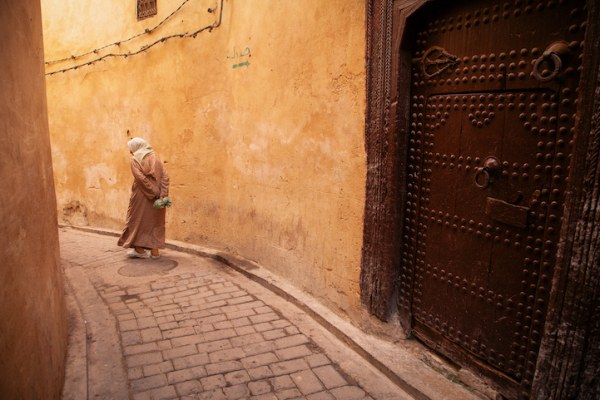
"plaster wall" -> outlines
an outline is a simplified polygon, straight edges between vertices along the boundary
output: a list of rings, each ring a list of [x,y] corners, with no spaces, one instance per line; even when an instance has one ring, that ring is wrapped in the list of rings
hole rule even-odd
[[[3,199],[0,208],[0,235],[3,239],[0,255],[0,399],[59,399],[64,377],[67,332],[62,273],[59,263],[57,217],[48,127],[44,73],[41,13],[40,4],[38,0],[0,0],[0,35],[3,39],[0,44],[0,69],[3,75],[0,84],[0,179],[3,191]]]
[[[173,206],[167,213],[167,238],[219,247],[253,260],[293,282],[343,314],[356,316],[360,308],[359,289],[365,183],[364,121],[365,117],[365,12],[364,1],[330,0],[265,0],[259,1],[223,0],[221,25],[199,33],[194,37],[170,37],[215,24],[219,19],[219,0],[158,0],[158,16],[139,21],[135,17],[135,0],[80,1],[70,0],[42,0],[50,127],[60,222],[123,229],[131,181],[126,144],[129,135],[147,138],[165,162],[171,177]],[[60,62],[51,62],[96,49],[95,53]],[[138,54],[126,57],[109,55],[135,53],[157,41],[155,45]],[[92,64],[52,74],[88,62]],[[99,48],[117,41],[121,44]]]

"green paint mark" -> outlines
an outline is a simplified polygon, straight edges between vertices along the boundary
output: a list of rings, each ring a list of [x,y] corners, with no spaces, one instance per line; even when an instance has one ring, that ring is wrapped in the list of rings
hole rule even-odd
[[[242,67],[248,67],[250,65],[249,61],[245,61],[237,64],[233,64],[232,67],[234,69]]]

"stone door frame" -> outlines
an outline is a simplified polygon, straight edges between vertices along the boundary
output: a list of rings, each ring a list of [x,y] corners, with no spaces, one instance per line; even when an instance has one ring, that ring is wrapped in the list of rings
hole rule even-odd
[[[571,162],[564,216],[547,318],[537,364],[531,397],[549,399],[571,398],[592,399],[600,392],[600,383],[595,374],[600,368],[600,41],[586,39],[580,87],[575,145]],[[367,158],[367,175],[364,232],[360,283],[362,304],[372,314],[386,322],[396,315],[406,333],[410,335],[410,304],[397,304],[398,285],[410,285],[410,277],[401,276],[401,249],[407,238],[402,237],[406,152],[405,139],[408,135],[410,88],[410,48],[403,40],[408,20],[413,13],[431,0],[366,0],[366,35],[367,103],[365,123],[365,147]],[[600,4],[594,0],[587,0],[588,17],[586,37],[600,38]]]

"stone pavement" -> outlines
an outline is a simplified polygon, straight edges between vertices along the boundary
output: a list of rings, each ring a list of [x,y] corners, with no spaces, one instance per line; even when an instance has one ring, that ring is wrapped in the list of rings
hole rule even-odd
[[[301,399],[320,400],[413,399],[377,370],[295,306],[227,266],[212,259],[165,249],[161,260],[127,259],[125,250],[116,246],[116,238],[67,228],[60,228],[61,254],[67,285],[70,333],[67,375],[63,399],[258,399]]]
[[[69,316],[69,346],[63,400],[227,399],[277,399],[342,400],[419,399],[478,400],[496,398],[496,393],[470,372],[440,359],[416,341],[400,337],[393,332],[388,340],[364,332],[331,311],[307,294],[254,263],[217,250],[176,242],[168,242],[160,260],[126,258],[126,251],[116,245],[116,232],[82,228],[60,228],[61,260],[65,275],[66,299]]]

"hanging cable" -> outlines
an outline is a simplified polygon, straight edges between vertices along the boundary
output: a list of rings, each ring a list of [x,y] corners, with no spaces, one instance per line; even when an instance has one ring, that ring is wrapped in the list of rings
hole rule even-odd
[[[165,36],[149,44],[141,46],[137,51],[122,53],[109,53],[90,61],[66,68],[46,73],[46,75],[53,75],[58,73],[62,73],[99,62],[108,58],[121,57],[125,58],[139,54],[148,50],[158,44],[174,38],[196,37],[200,33],[207,30],[210,32],[221,25],[222,18],[223,0],[220,0],[219,13],[218,20],[191,33],[182,33]],[[145,34],[149,34],[158,28],[180,10],[190,0],[185,0],[181,5],[154,27],[151,29],[147,29],[143,32],[135,35],[125,40],[112,43],[95,49],[86,53],[75,56],[75,55],[62,59],[49,61],[44,64],[48,65],[54,64],[71,60],[75,60],[93,54],[98,54],[100,50],[113,46],[119,46]],[[214,9],[209,9],[209,12],[214,12]]]
[[[149,34],[155,30],[168,20],[182,8],[190,0],[185,0],[182,4],[154,27],[150,29],[146,29],[145,31],[135,35],[125,40],[119,41],[105,45],[85,53],[77,55],[72,55],[68,57],[61,59],[53,60],[45,62],[46,65],[49,65],[61,62],[79,58],[89,55],[93,53],[98,53],[99,51],[112,46],[119,46],[145,34]]]

